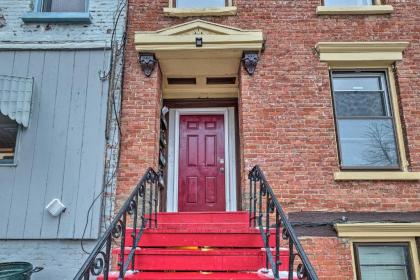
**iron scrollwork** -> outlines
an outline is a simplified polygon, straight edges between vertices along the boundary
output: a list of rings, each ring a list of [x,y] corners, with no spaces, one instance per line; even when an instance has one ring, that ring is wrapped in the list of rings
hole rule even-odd
[[[105,264],[105,260],[107,257],[107,256],[104,252],[100,251],[96,256],[94,260],[91,264],[90,269],[90,273],[95,276],[99,276],[104,270]]]
[[[103,275],[105,279],[109,279],[111,252],[111,248],[115,242],[123,253],[124,251],[126,247],[131,247],[130,252],[126,258],[122,253],[118,261],[118,267],[119,279],[123,279],[130,266],[134,268],[135,260],[135,251],[145,229],[152,226],[157,227],[157,206],[159,202],[160,190],[158,181],[160,176],[150,167],[146,172],[111,223],[111,224],[99,241],[73,280],[89,279],[92,275],[96,280],[96,276]],[[128,222],[133,233],[127,236]],[[146,210],[146,202],[149,206]]]
[[[275,279],[280,280],[280,275],[279,270],[281,265],[280,254],[281,242],[285,242],[289,250],[289,258],[287,279],[292,280],[296,278],[303,280],[318,280],[318,277],[303,248],[295,232],[269,184],[266,179],[264,174],[257,165],[248,173],[249,183],[249,222],[250,226],[257,227],[262,237],[266,253],[266,271],[271,267]],[[275,233],[275,248],[270,248],[270,236]],[[275,221],[274,224],[270,224],[270,220],[274,217]]]

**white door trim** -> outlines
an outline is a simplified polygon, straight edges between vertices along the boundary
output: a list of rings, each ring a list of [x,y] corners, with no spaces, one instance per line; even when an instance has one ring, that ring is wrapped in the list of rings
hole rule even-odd
[[[226,211],[237,211],[237,196],[236,169],[236,155],[235,112],[233,107],[219,107],[217,108],[199,108],[177,109],[170,109],[169,114],[168,160],[167,197],[167,212],[178,212],[178,176],[179,168],[178,164],[179,160],[179,133],[180,115],[206,115],[215,114],[224,116],[225,160],[225,183],[226,205]]]

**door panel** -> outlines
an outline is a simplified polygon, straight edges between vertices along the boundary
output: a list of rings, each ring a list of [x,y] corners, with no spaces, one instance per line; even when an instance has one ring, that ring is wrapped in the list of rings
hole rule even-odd
[[[206,211],[225,211],[226,207],[225,190],[224,157],[225,157],[224,136],[224,115],[180,115],[179,164],[178,201],[178,209],[180,212],[187,211],[191,212]]]

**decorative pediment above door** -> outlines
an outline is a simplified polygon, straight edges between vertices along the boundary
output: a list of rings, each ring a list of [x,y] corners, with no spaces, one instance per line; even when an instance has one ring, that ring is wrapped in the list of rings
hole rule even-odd
[[[237,96],[238,88],[237,80],[239,68],[242,60],[248,72],[252,74],[258,60],[259,55],[263,48],[264,39],[262,31],[256,30],[244,30],[200,20],[196,20],[153,32],[135,32],[135,46],[140,55],[140,60],[143,70],[150,70],[155,61],[152,56],[158,60],[163,76],[163,90],[165,98],[175,98],[182,92],[188,92],[192,95],[205,92],[207,95],[212,92],[221,97],[230,97]]]

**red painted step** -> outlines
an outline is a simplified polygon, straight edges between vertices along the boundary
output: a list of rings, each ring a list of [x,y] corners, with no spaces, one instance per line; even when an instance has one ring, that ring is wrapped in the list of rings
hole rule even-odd
[[[210,279],[217,280],[246,280],[271,279],[265,276],[260,275],[255,272],[240,272],[238,273],[226,272],[168,272],[141,272],[137,273],[127,273],[124,279],[143,280],[206,280]],[[113,271],[109,278],[111,280],[118,280],[118,273],[114,272]],[[283,273],[281,280],[287,280],[287,274]],[[103,277],[98,277],[97,280],[103,280]],[[297,279],[296,277],[293,279]]]
[[[259,249],[205,249],[201,250],[175,249],[159,249],[147,248],[145,249],[136,249],[135,270],[150,271],[256,271],[265,266],[266,256],[265,250]],[[282,263],[279,270],[286,270],[288,266],[288,251],[285,249],[280,251],[280,256]],[[125,252],[125,256],[129,256],[130,248],[126,248]],[[119,255],[120,249],[115,249],[112,253]]]
[[[152,280],[209,279],[218,279],[222,280],[233,279],[253,280],[258,279],[270,279],[265,276],[257,274],[257,271],[265,266],[266,256],[263,242],[259,230],[249,227],[249,217],[247,212],[225,212],[195,213],[158,213],[158,229],[146,229],[143,234],[136,250],[135,269],[142,270],[138,273],[128,273],[124,279]],[[133,242],[132,229],[128,229],[126,233],[126,247],[123,254],[127,257]],[[280,256],[282,261],[281,270],[286,270],[288,265],[289,254],[287,249],[283,249]],[[270,247],[275,247],[275,231],[271,230]],[[114,263],[119,259],[120,249],[113,249]],[[280,279],[287,279],[287,274],[283,271]],[[109,279],[118,279],[115,271]],[[287,244],[281,238],[282,245]]]
[[[212,224],[210,223],[217,224],[223,223],[234,224],[240,224],[249,225],[249,216],[248,212],[179,212],[177,213],[158,213],[158,225],[165,224]]]
[[[222,227],[218,228],[212,227],[202,227],[198,226],[194,228],[190,227],[174,229],[146,229],[142,236],[139,245],[141,247],[181,247],[185,246],[212,247],[227,247],[232,248],[236,247],[255,248],[260,248],[264,246],[259,230],[247,228],[238,228]],[[126,237],[126,246],[133,246],[133,238],[131,237],[132,229],[128,229]],[[270,242],[271,247],[275,247],[275,231],[272,231]]]

